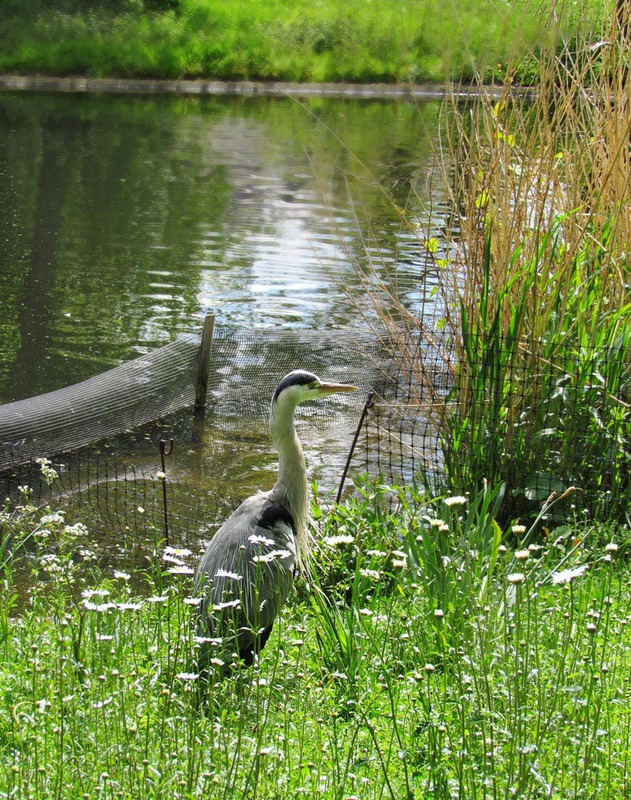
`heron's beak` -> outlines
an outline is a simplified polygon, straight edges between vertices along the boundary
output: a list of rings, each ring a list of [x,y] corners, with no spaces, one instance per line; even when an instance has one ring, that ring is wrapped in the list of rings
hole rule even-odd
[[[344,392],[350,392],[358,390],[358,387],[348,384],[335,383],[327,382],[322,382],[317,390],[323,394],[328,394]]]

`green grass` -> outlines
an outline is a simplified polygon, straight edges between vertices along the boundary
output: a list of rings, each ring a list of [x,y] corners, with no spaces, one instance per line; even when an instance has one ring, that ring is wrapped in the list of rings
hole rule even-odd
[[[312,572],[299,581],[257,666],[214,687],[205,711],[197,699],[191,619],[191,575],[177,563],[197,560],[183,552],[157,553],[152,569],[124,574],[92,557],[89,533],[52,515],[25,508],[18,515],[3,514],[1,564],[4,603],[0,609],[0,797],[41,798],[261,798],[316,797],[328,798],[621,797],[628,795],[631,718],[628,689],[630,586],[624,558],[625,542],[608,530],[580,527],[553,530],[543,546],[527,548],[528,531],[500,529],[492,518],[502,491],[488,489],[476,497],[447,500],[361,482],[354,500],[319,522]]]
[[[280,81],[353,82],[442,82],[449,79],[470,81],[504,74],[508,64],[522,58],[522,77],[529,77],[529,54],[549,40],[538,9],[518,0],[508,4],[476,0],[448,3],[431,0],[384,1],[380,2],[322,0],[318,2],[275,0],[175,0],[171,2],[53,3],[44,1],[32,4],[10,3],[0,39],[0,71],[71,75]],[[563,11],[563,29],[569,37],[574,36],[580,25],[570,8]],[[593,4],[594,16],[600,13],[598,3]]]

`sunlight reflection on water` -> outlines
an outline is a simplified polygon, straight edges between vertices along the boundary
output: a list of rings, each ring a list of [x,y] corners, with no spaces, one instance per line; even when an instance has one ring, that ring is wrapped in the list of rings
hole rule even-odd
[[[141,98],[108,96],[14,95],[0,95],[0,163],[4,189],[0,193],[0,227],[8,239],[0,255],[0,402],[20,399],[78,382],[171,341],[181,333],[200,332],[203,317],[210,313],[230,329],[320,332],[363,325],[362,313],[370,307],[365,286],[394,280],[406,303],[418,306],[426,302],[428,260],[418,235],[404,225],[379,183],[415,218],[423,218],[424,190],[422,166],[429,158],[437,104],[315,98],[310,102],[322,121],[286,98]],[[254,426],[263,444],[248,441],[249,421],[227,443],[223,466],[209,455],[213,421],[208,420],[207,449],[180,444],[176,469],[217,481],[220,471],[229,476],[236,494],[248,489],[252,478],[250,444],[263,455],[259,469],[272,476],[275,458],[267,440],[265,408]],[[303,428],[310,470],[335,485],[362,401],[338,428],[323,420]],[[248,343],[225,367],[232,381],[241,364],[259,359],[267,380],[277,381],[291,367],[312,367],[309,348],[285,349],[283,363],[271,364]],[[148,449],[121,446],[121,458],[155,464],[155,445]],[[340,345],[329,349],[320,364],[333,370],[343,364],[345,333],[340,334]],[[236,486],[233,475],[244,474]]]

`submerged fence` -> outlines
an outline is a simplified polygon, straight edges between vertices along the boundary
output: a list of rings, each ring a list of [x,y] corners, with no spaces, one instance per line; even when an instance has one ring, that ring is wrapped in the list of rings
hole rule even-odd
[[[3,491],[14,495],[17,485],[30,485],[35,498],[52,499],[96,530],[132,532],[134,536],[165,531],[165,490],[169,531],[174,541],[192,543],[206,537],[246,493],[265,487],[273,475],[275,458],[267,432],[268,405],[276,382],[289,370],[303,366],[329,379],[355,383],[362,391],[299,409],[297,423],[310,470],[329,499],[335,499],[345,472],[347,489],[355,476],[365,473],[390,483],[405,484],[413,480],[445,486],[445,471],[449,471],[452,488],[473,491],[483,479],[506,481],[505,515],[534,515],[548,495],[576,485],[582,492],[570,499],[589,515],[624,517],[631,504],[630,466],[631,426],[627,392],[629,372],[627,353],[601,350],[557,354],[536,360],[515,352],[501,376],[494,373],[480,347],[478,361],[465,364],[448,342],[421,342],[404,363],[396,344],[378,343],[369,331],[248,331],[216,328],[207,377],[206,418],[193,413],[199,358],[200,337],[190,337],[158,351],[142,365],[126,366],[143,395],[143,406],[160,419],[108,440],[108,397],[125,398],[124,384],[100,381],[101,391],[89,397],[95,413],[80,417],[66,442],[57,426],[54,442],[46,448],[60,474],[50,488],[41,482],[37,465],[7,461],[7,454],[18,441],[23,452],[29,445],[22,426],[15,435],[3,429]],[[174,437],[174,456],[167,459],[167,481],[163,483],[158,441]],[[34,398],[31,425],[42,418],[50,428],[50,409],[41,415],[44,399]],[[78,449],[77,433],[85,425],[86,439],[93,442],[101,424],[100,443]],[[168,393],[159,364],[167,364],[178,391]]]
[[[208,535],[245,494],[270,487],[276,458],[267,429],[270,400],[278,379],[294,368],[306,368],[330,380],[357,384],[359,392],[300,407],[296,422],[305,450],[309,470],[332,495],[338,490],[368,390],[387,381],[387,358],[377,349],[370,333],[349,328],[335,332],[242,330],[215,327],[206,378],[205,414],[195,413],[193,406],[198,373],[200,337],[188,337],[137,361],[62,392],[20,402],[14,436],[10,423],[15,417],[15,403],[0,409],[0,452],[3,457],[0,491],[15,497],[18,486],[29,486],[33,499],[61,504],[71,517],[84,521],[93,529],[131,531],[136,535],[164,531],[164,488],[166,492],[169,531],[174,541],[192,541]],[[50,487],[41,479],[41,468],[23,455],[50,457],[59,476]],[[167,483],[163,484],[159,442],[174,440],[173,455],[166,458]],[[101,388],[92,419],[84,419],[85,400],[98,382]],[[77,422],[72,409],[79,395],[84,428],[77,424],[66,441],[64,432],[67,421]],[[359,459],[353,459],[347,484],[364,466]],[[129,410],[121,402],[126,380],[131,386]],[[130,423],[132,414],[145,416],[142,426]],[[76,446],[82,432],[87,447]],[[29,419],[29,409],[37,410]]]

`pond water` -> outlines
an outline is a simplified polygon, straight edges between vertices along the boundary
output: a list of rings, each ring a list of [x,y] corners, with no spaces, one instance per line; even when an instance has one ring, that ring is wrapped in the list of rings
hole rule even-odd
[[[400,205],[417,204],[413,193],[422,193],[439,103],[314,97],[302,103],[289,98],[251,97],[202,98],[8,93],[0,96],[0,335],[0,403],[31,396],[78,381],[169,341],[183,331],[199,331],[204,314],[215,313],[218,323],[241,327],[303,327],[321,330],[357,322],[358,300],[356,270],[371,252],[379,268],[396,266],[398,283],[412,291],[426,265],[416,239],[406,231],[376,182],[386,188]]]
[[[0,94],[0,400],[7,403],[78,382],[164,344],[184,332],[200,332],[204,315],[215,313],[217,324],[244,329],[327,331],[361,325],[365,291],[358,276],[369,260],[376,274],[395,281],[408,303],[424,302],[418,287],[426,284],[428,265],[418,239],[405,227],[388,195],[412,216],[424,214],[425,184],[439,112],[439,101],[311,97],[303,101],[281,97],[202,97],[8,93]]]

